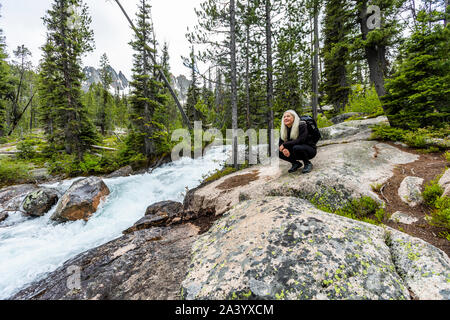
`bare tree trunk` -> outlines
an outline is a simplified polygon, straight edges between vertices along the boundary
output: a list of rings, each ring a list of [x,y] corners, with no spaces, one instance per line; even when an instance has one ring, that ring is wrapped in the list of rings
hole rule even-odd
[[[368,63],[370,74],[370,80],[374,83],[377,94],[381,99],[386,93],[384,82],[385,75],[387,67],[386,52],[386,47],[382,45],[373,45],[371,46],[366,46],[365,49],[366,58]],[[361,7],[360,18],[360,23],[363,39],[365,41],[370,30],[367,25],[367,1],[365,1]]]
[[[34,115],[33,105],[31,105],[30,108],[30,131],[31,133],[33,129]]]
[[[219,68],[217,66],[216,71],[216,78],[215,101],[216,113],[219,113],[219,109],[221,97],[221,73]]]
[[[238,170],[238,159],[237,130],[238,126],[237,117],[237,80],[236,76],[237,72],[236,67],[236,33],[235,26],[236,28],[235,7],[235,0],[230,0],[230,61],[231,95],[232,118],[233,142],[232,140],[233,160],[233,166]]]
[[[312,108],[313,118],[317,121],[318,98],[319,94],[318,90],[319,66],[319,41],[318,20],[319,10],[317,0],[314,3],[314,54],[313,63],[312,86]]]
[[[83,156],[83,152],[81,149],[80,142],[78,138],[74,133],[72,127],[74,122],[78,121],[77,116],[73,110],[76,110],[76,106],[72,105],[74,104],[72,96],[72,83],[70,77],[69,66],[66,57],[64,60],[63,75],[65,86],[68,90],[66,92],[67,106],[71,111],[66,112],[66,122],[64,130],[64,137],[65,149],[66,153],[71,154],[75,152],[78,160],[82,162]],[[63,45],[64,53],[65,51],[69,57],[70,54],[69,49],[67,46],[66,40],[63,40]],[[65,26],[63,26],[61,31],[63,39],[67,39]],[[61,21],[64,21],[64,13],[61,7]]]
[[[449,2],[448,4],[448,0],[445,0],[444,3],[444,27],[446,27],[448,23],[447,17]]]
[[[208,89],[211,93],[212,91],[212,86],[211,71],[211,65],[208,69]]]
[[[144,121],[146,122],[144,126],[146,134],[144,137],[144,153],[146,157],[150,157],[154,151],[154,146],[153,142],[150,137],[152,134],[152,128],[147,126],[151,120],[151,115],[149,103],[146,98],[144,105]],[[148,54],[145,48],[142,50],[143,58],[143,69],[144,74],[149,74],[151,70],[154,77],[155,74],[155,68],[153,65],[150,71],[150,67],[148,65]],[[145,80],[144,87],[144,97],[149,98],[148,85],[147,80]],[[145,44],[149,39],[146,38],[146,32],[142,32],[142,39]],[[145,0],[142,0],[141,4],[144,9],[145,7]],[[144,14],[143,19],[143,26],[147,22]],[[156,55],[154,52],[154,58],[156,62]],[[152,24],[151,18],[150,23]]]
[[[271,10],[271,0],[265,0],[266,30],[266,60],[267,68],[267,103],[268,113],[269,145],[269,156],[272,157],[273,132],[274,123],[273,125],[274,118],[273,109],[273,95],[274,97],[273,88],[273,78],[272,43],[271,16],[270,17]]]
[[[245,81],[245,85],[246,105],[246,114],[247,128],[250,128],[251,125],[250,120],[250,100],[249,79],[249,66],[250,62],[249,51],[249,45],[250,29],[248,23],[246,26],[246,62]]]

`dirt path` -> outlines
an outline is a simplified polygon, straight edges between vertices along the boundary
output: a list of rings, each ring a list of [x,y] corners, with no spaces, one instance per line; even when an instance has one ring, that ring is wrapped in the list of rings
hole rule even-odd
[[[386,204],[386,213],[391,214],[400,211],[418,219],[418,221],[408,225],[399,222],[391,221],[383,222],[388,226],[404,232],[408,234],[422,239],[443,250],[446,254],[450,256],[450,242],[442,236],[446,229],[432,226],[425,220],[425,216],[431,213],[430,208],[423,204],[412,207],[402,201],[398,195],[398,190],[403,179],[408,176],[422,177],[424,180],[422,187],[422,191],[427,183],[434,179],[440,174],[444,172],[447,164],[441,153],[435,153],[425,154],[417,152],[413,149],[407,148],[389,142],[387,143],[403,151],[420,155],[420,157],[416,162],[396,166],[393,177],[390,178],[381,190],[377,192],[381,199],[385,200]]]

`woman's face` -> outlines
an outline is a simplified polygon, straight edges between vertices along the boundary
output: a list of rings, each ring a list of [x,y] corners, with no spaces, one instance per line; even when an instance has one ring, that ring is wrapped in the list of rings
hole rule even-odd
[[[290,113],[286,112],[288,113],[285,113],[283,117],[283,121],[286,126],[291,127],[294,121],[294,116]]]

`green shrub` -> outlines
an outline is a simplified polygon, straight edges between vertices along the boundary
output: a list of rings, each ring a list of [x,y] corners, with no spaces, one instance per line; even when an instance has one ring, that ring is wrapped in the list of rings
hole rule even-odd
[[[93,175],[106,174],[114,171],[120,168],[120,165],[118,161],[118,157],[113,153],[111,155],[107,153],[103,155],[99,155],[87,153],[84,156],[82,161],[80,161],[73,155],[72,156],[64,153],[53,156],[49,162],[48,169],[51,174],[62,174],[71,177],[81,175]]]
[[[337,210],[343,213],[343,215],[354,217],[355,219],[359,219],[366,218],[371,215],[375,214],[380,205],[374,200],[371,197],[365,196],[360,198],[352,200],[348,203],[342,208]]]
[[[237,171],[235,168],[230,166],[231,167],[226,167],[222,169],[220,169],[215,172],[208,177],[207,176],[204,180],[204,182],[209,182],[217,180],[224,176],[228,175]]]
[[[383,109],[379,98],[373,86],[368,90],[364,90],[364,87],[360,85],[354,85],[351,93],[349,97],[349,103],[345,108],[345,112],[359,112],[372,114],[377,113],[383,114]]]
[[[375,213],[375,217],[379,223],[381,223],[385,220],[386,216],[386,212],[384,208],[378,208]]]
[[[19,152],[16,156],[20,159],[28,160],[32,159],[36,157],[37,153],[34,147],[33,141],[27,139],[17,144],[17,149]]]
[[[371,139],[386,141],[400,141],[405,143],[409,146],[415,148],[419,148],[428,149],[423,152],[439,152],[439,147],[435,146],[429,146],[430,143],[428,141],[431,139],[446,139],[450,134],[449,126],[442,128],[436,128],[432,127],[424,128],[420,128],[413,130],[407,130],[400,128],[394,127],[385,124],[379,125],[372,126],[372,132]]]
[[[434,210],[432,210],[431,215],[429,222],[431,224],[435,226],[442,227],[449,229],[450,229],[450,198],[446,196],[442,196],[438,198],[437,198],[434,203]]]
[[[6,158],[7,159],[0,159],[0,186],[8,185],[13,184],[22,180],[26,180],[28,177],[28,171],[30,170],[30,166],[26,163],[22,161],[14,159],[10,159]]]
[[[446,151],[444,155],[445,158],[447,162],[450,162],[450,152],[448,151]]]
[[[332,126],[333,124],[326,116],[319,113],[317,117],[317,124],[318,128],[322,128]]]
[[[438,183],[440,176],[437,177],[437,178],[431,181],[425,185],[424,190],[422,193],[422,197],[423,197],[425,203],[429,206],[434,207],[435,205],[436,200],[443,194],[443,190],[441,186]]]
[[[443,196],[443,188],[437,183],[442,175],[439,175],[433,180],[426,184],[422,193],[425,203],[429,206],[431,210],[431,214],[427,218],[430,224],[436,226],[445,228],[450,229],[450,198],[446,196]]]
[[[380,204],[370,197],[366,196],[350,200],[341,207],[333,210],[330,206],[325,203],[321,197],[314,196],[311,201],[318,209],[356,220],[357,220],[377,225],[382,222],[385,216],[385,211]],[[374,215],[378,221],[373,220],[370,216]]]
[[[427,147],[427,144],[425,135],[418,132],[417,131],[413,132],[409,131],[404,134],[403,139],[403,140],[408,146],[416,148],[423,148]]]
[[[391,127],[388,125],[378,125],[372,127],[372,134],[371,139],[375,139],[385,141],[402,141],[404,140],[404,136],[406,132],[405,130],[398,128]]]

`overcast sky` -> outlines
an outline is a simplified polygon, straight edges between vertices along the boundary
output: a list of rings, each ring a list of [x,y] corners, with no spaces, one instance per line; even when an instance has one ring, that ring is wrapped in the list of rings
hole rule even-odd
[[[132,52],[128,43],[132,37],[132,30],[128,27],[128,23],[115,2],[110,0],[83,0],[89,7],[92,20],[92,28],[95,34],[95,50],[83,59],[84,65],[98,67],[101,54],[106,52],[112,66],[117,72],[121,71],[131,80]],[[1,11],[0,26],[3,30],[10,57],[12,57],[12,51],[18,46],[23,44],[31,50],[33,55],[32,60],[34,67],[38,64],[41,54],[40,47],[44,44],[46,29],[41,19],[52,4],[53,0],[0,0],[2,6]],[[184,74],[189,76],[189,70],[182,65],[181,55],[189,57],[189,45],[185,37],[188,25],[191,30],[196,23],[194,8],[198,8],[202,0],[151,0],[152,10],[152,15],[155,26],[156,37],[161,48],[164,41],[168,42],[169,48],[171,71],[174,75]],[[122,0],[121,3],[130,16],[134,19],[137,8],[138,0]]]

